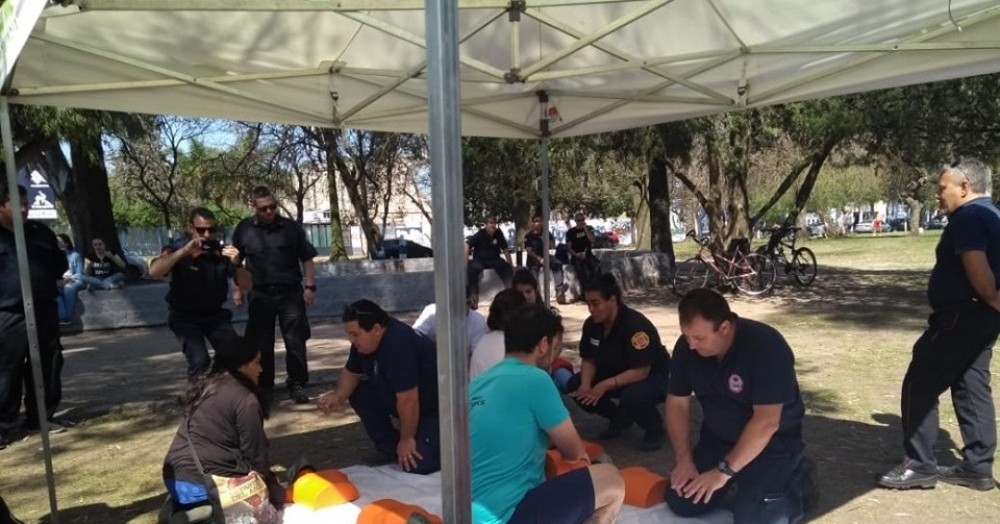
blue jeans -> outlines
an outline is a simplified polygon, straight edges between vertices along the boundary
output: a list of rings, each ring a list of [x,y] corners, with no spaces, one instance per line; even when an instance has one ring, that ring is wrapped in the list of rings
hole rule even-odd
[[[125,281],[125,277],[124,273],[114,273],[106,277],[102,278],[86,275],[80,276],[81,282],[92,288],[103,290],[111,290],[116,284],[120,284]]]
[[[57,296],[59,321],[71,321],[74,316],[79,291],[87,285],[80,280],[74,280],[73,282],[65,284],[62,288],[60,294]]]

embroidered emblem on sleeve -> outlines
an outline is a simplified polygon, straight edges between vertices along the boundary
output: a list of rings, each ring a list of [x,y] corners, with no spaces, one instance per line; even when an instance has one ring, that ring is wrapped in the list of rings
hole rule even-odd
[[[744,387],[744,382],[742,378],[737,373],[732,373],[728,380],[728,388],[731,393],[735,394],[739,394],[743,391]]]
[[[631,342],[633,349],[638,350],[642,350],[648,347],[650,341],[649,337],[647,333],[643,331],[638,331],[631,337]]]

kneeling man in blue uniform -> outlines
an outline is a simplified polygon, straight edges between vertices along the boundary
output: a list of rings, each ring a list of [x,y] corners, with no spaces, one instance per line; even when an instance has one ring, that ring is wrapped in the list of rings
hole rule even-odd
[[[561,331],[561,321],[547,306],[531,303],[518,308],[508,320],[504,332],[505,359],[473,379],[469,387],[472,494],[472,517],[475,524],[610,524],[616,520],[624,499],[624,484],[618,470],[611,464],[590,464],[582,442],[548,372],[557,336]],[[565,461],[586,466],[546,480],[544,470],[546,451],[551,441]]]
[[[378,453],[368,463],[397,462],[404,471],[420,474],[427,474],[440,470],[440,450],[436,354],[433,343],[408,325],[389,316],[381,307],[369,300],[359,300],[346,307],[343,314],[344,329],[351,343],[348,359],[339,377],[336,389],[323,395],[318,401],[319,409],[325,413],[337,411],[347,400],[359,417]]]
[[[734,521],[743,524],[799,523],[803,515],[803,481],[813,470],[812,462],[803,458],[802,424],[804,408],[794,369],[794,356],[788,344],[776,330],[762,323],[737,317],[722,296],[712,290],[698,289],[687,294],[678,306],[682,335],[675,346],[666,409],[667,431],[677,459],[664,500],[677,516],[691,517],[716,509],[732,485],[738,485],[733,503]],[[692,392],[697,396],[703,410],[703,421],[697,446],[691,448],[689,408]]]

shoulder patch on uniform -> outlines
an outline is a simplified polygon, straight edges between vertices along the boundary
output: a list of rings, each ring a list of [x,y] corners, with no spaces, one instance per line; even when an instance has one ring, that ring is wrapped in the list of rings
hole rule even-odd
[[[649,335],[644,331],[637,331],[631,338],[631,342],[633,349],[638,350],[642,350],[649,346],[650,340]]]

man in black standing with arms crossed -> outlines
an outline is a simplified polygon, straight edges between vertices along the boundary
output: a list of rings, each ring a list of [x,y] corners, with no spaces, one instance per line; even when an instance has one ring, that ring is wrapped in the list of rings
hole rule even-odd
[[[308,403],[309,399],[304,389],[309,380],[306,356],[306,342],[311,335],[305,308],[314,304],[316,288],[313,259],[318,253],[308,240],[302,227],[295,221],[279,216],[277,212],[278,202],[267,187],[259,186],[252,191],[255,215],[240,222],[233,235],[233,245],[238,252],[233,259],[235,266],[245,262],[252,277],[253,289],[250,294],[246,337],[259,345],[263,370],[259,380],[260,387],[266,392],[273,392],[275,377],[274,352],[274,324],[277,317],[285,344],[286,354],[287,385],[290,398],[297,403]]]
[[[941,209],[950,218],[935,250],[936,262],[929,279],[927,295],[932,311],[927,328],[914,345],[912,359],[903,381],[901,396],[901,411],[905,456],[901,464],[878,479],[879,486],[895,489],[931,488],[939,481],[985,491],[993,489],[992,471],[997,442],[995,411],[990,384],[990,362],[993,346],[1000,331],[1000,299],[997,292],[997,276],[1000,272],[1000,213],[987,194],[992,183],[990,169],[978,160],[966,159],[945,168],[939,178],[937,193]],[[952,391],[952,399],[964,444],[961,463],[950,468],[938,468],[933,448],[938,434],[938,397],[948,389]]]
[[[37,430],[40,426],[37,414],[35,391],[30,364],[26,321],[15,242],[13,213],[20,212],[25,221],[24,229],[38,337],[47,418],[51,420],[61,399],[61,382],[60,377],[63,361],[59,330],[57,301],[57,282],[68,267],[66,255],[59,249],[55,235],[48,227],[38,222],[27,220],[27,192],[23,186],[18,186],[21,203],[20,211],[13,209],[6,180],[0,177],[0,449],[4,449],[18,419],[23,391],[27,417],[27,430]],[[62,431],[64,427],[50,422],[49,431]]]
[[[173,252],[155,259],[148,270],[151,277],[171,275],[170,288],[165,300],[169,303],[168,325],[181,343],[183,352],[188,362],[188,378],[192,382],[209,370],[211,362],[205,340],[211,342],[213,348],[217,351],[236,336],[232,323],[232,312],[222,306],[228,298],[229,283],[232,279],[232,296],[234,304],[242,307],[242,293],[234,279],[235,270],[231,261],[239,253],[231,246],[223,246],[215,236],[217,230],[215,216],[210,210],[200,207],[190,211],[188,223],[188,238],[181,240],[173,246]]]

